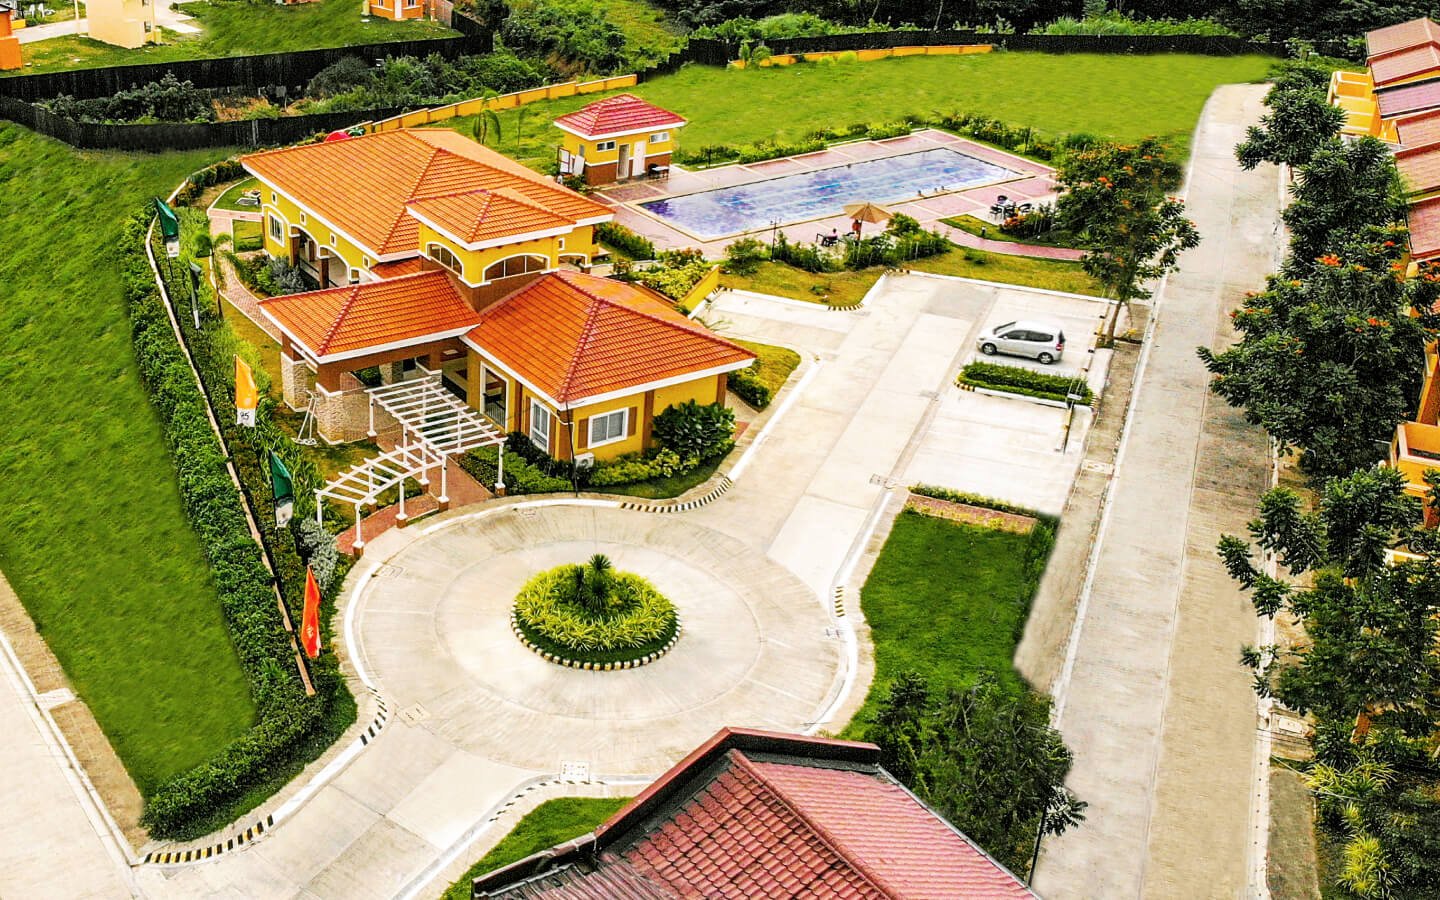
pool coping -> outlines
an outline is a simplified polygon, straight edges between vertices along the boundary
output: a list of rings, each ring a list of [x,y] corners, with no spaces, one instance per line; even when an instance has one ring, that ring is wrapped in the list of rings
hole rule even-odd
[[[742,237],[833,218],[844,213],[831,213],[770,224],[760,227],[706,237],[644,208],[643,204],[740,187],[745,187],[779,179],[862,162],[878,161],[938,149],[948,149],[984,163],[1001,167],[1012,173],[1013,177],[1000,178],[959,188],[887,201],[892,204],[908,203],[920,199],[929,199],[1038,178],[1053,177],[1055,170],[1036,161],[947,132],[932,128],[925,128],[901,136],[872,140],[840,141],[821,150],[749,163],[738,162],[699,170],[688,170],[678,166],[673,167],[683,172],[701,171],[710,172],[784,160],[800,161],[841,147],[871,144],[878,146],[904,139],[938,134],[957,139],[953,142],[936,141],[936,146],[909,150],[852,162],[812,167],[737,183],[630,201],[610,200],[615,206],[622,206],[663,226],[703,244],[727,241]],[[974,146],[1010,159],[1041,168],[1041,172],[1020,171],[956,148],[956,144]]]

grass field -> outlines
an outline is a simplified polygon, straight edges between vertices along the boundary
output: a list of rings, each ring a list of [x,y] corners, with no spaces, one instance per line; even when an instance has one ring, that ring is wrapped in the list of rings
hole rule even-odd
[[[24,53],[25,67],[11,74],[27,74],[64,69],[146,64],[203,58],[269,53],[451,36],[456,32],[427,20],[396,22],[377,17],[362,22],[356,0],[323,0],[293,5],[203,1],[179,5],[181,11],[195,17],[191,23],[202,29],[201,35],[184,35],[162,29],[164,43],[129,50],[79,36],[58,37],[25,45]]]
[[[937,688],[968,685],[981,672],[992,672],[1004,684],[1018,688],[1022,683],[1011,662],[1036,584],[1027,570],[1027,559],[1049,532],[1038,528],[1027,535],[1003,532],[905,511],[899,516],[861,593],[861,604],[872,633],[875,650],[876,675],[864,705],[847,728],[844,736],[857,736],[894,679],[909,670],[921,673]]]
[[[1053,135],[1081,131],[1121,141],[1157,134],[1172,143],[1182,157],[1187,153],[1190,135],[1205,100],[1218,84],[1262,80],[1274,60],[1256,56],[1039,54],[1016,52],[952,57],[915,57],[828,66],[812,64],[749,70],[693,66],[635,87],[632,92],[684,116],[690,121],[679,137],[683,145],[693,149],[716,143],[749,143],[770,138],[798,139],[817,127],[895,121],[908,114],[923,115],[960,111],[981,114]],[[552,164],[561,133],[549,124],[555,117],[592,101],[596,94],[539,103],[502,113],[502,150],[538,168]]]
[[[918,271],[1010,284],[1026,285],[1063,292],[1100,295],[1101,287],[1076,264],[957,248],[946,253],[912,262],[908,267]],[[858,304],[883,273],[883,267],[833,273],[811,273],[782,263],[766,262],[751,276],[722,275],[721,282],[723,286],[832,305],[847,306]]]
[[[17,202],[6,206],[2,218],[7,250],[0,258],[5,301],[0,307],[0,382],[6,385],[5,412],[0,427],[0,566],[142,791],[206,759],[249,727],[256,713],[225,627],[202,553],[181,507],[168,448],[135,370],[121,288],[112,258],[122,217],[145,199],[167,193],[184,175],[225,154],[219,151],[130,156],[76,151],[9,123],[0,123],[0,182]]]
[[[472,879],[557,844],[580,836],[592,830],[628,803],[630,798],[560,798],[547,801],[521,819],[514,829],[476,863],[442,895],[441,900],[470,900]]]

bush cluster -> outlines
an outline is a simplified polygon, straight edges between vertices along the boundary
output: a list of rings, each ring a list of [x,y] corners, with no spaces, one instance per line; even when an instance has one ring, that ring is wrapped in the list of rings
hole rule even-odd
[[[646,260],[655,259],[657,255],[655,246],[650,240],[640,235],[623,225],[613,222],[604,222],[595,226],[595,235],[597,240],[620,251],[633,260]]]
[[[511,449],[517,435],[512,435],[505,448],[504,467],[504,482],[508,494],[549,493],[567,492],[576,489],[569,478],[548,474],[525,456]],[[493,445],[469,450],[461,459],[460,464],[463,469],[488,489],[492,488],[498,481],[498,448]],[[528,438],[518,434],[519,439],[528,444]]]
[[[657,255],[655,264],[642,267],[632,266],[623,260],[617,261],[613,275],[618,279],[640,283],[676,301],[682,300],[711,271],[712,265],[706,261],[700,251],[691,249],[661,251]]]
[[[170,71],[159,80],[122,90],[110,96],[79,100],[69,95],[62,95],[39,104],[52,113],[75,121],[111,123],[202,122],[215,121],[216,117],[208,91],[198,88],[189,80],[181,81]]]
[[[263,555],[270,554],[283,596],[296,598],[303,589],[304,564],[289,533],[275,528],[267,474],[258,463],[274,433],[254,434],[238,440],[229,425],[230,454],[250,498],[265,544],[253,541],[242,501],[227,472],[226,451],[211,430],[205,402],[175,335],[144,254],[145,231],[151,214],[147,207],[126,221],[121,265],[138,367],[169,442],[187,515],[204,546],[223,613],[258,710],[258,722],[252,729],[209,760],[163,783],[148,797],[142,821],[155,837],[188,839],[224,824],[244,809],[247,795],[278,785],[325,748],[353,720],[355,709],[332,654],[326,654],[310,668],[317,695],[306,697],[276,605],[274,586]],[[188,317],[180,316],[198,367],[217,405],[232,397],[220,372],[234,363],[211,351],[221,330],[213,322],[196,332]],[[307,472],[293,443],[273,444],[285,453],[297,478],[297,505],[303,509]]]
[[[595,487],[618,486],[684,474],[699,466],[703,460],[695,456],[682,456],[667,447],[652,451],[622,455],[595,466],[588,475],[588,485]]]
[[[1134,19],[1116,10],[1078,19],[1068,16],[1062,16],[1043,27],[1032,30],[1032,34],[1063,35],[1166,35],[1236,36],[1232,30],[1214,20],[1199,18],[1173,19],[1169,18],[1151,19]]]
[[[515,600],[516,621],[528,638],[547,649],[559,649],[563,655],[618,654],[632,659],[661,648],[674,636],[678,621],[674,606],[649,581],[633,573],[609,571],[598,573],[592,566],[565,565],[539,573],[525,583]],[[596,605],[580,595],[596,593],[597,573],[603,581],[603,594]]]
[[[1038,372],[1022,367],[976,361],[966,365],[958,379],[958,383],[1056,401],[1064,402],[1071,391],[1081,395],[1080,404],[1089,405],[1093,399],[1093,392],[1082,380],[1075,377]]]
[[[509,51],[449,60],[434,53],[423,58],[410,56],[387,57],[377,66],[355,57],[342,58],[316,74],[306,86],[305,97],[297,106],[298,111],[309,114],[340,111],[440,105],[483,95],[488,91],[504,94],[545,84],[550,74],[545,65],[520,58]]]
[[[730,243],[725,249],[725,272],[742,276],[753,274],[768,257],[768,252],[764,243],[756,238],[741,238]]]

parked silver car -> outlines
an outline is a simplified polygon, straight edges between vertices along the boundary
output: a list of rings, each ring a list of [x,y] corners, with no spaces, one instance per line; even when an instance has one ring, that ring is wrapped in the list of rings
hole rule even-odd
[[[1065,336],[1059,323],[1021,320],[998,325],[981,333],[977,340],[977,348],[986,355],[1005,354],[1032,358],[1047,365],[1062,358],[1065,344]]]

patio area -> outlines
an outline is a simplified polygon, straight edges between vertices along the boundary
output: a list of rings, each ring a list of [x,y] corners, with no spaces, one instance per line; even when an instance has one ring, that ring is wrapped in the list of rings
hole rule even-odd
[[[658,249],[698,248],[709,258],[719,257],[735,235],[703,241],[638,205],[660,199],[761,182],[783,176],[936,149],[947,148],[1012,171],[1014,176],[979,186],[897,200],[882,198],[843,198],[843,202],[867,200],[884,203],[887,209],[914,217],[926,228],[953,231],[939,220],[967,214],[990,220],[990,208],[1003,195],[1020,202],[1053,202],[1056,192],[1052,168],[933,128],[895,138],[845,143],[812,153],[752,163],[741,163],[696,171],[672,166],[667,180],[631,182],[597,191],[595,198],[614,209],[616,222],[651,240]],[[794,242],[813,242],[817,234],[848,233],[851,223],[837,207],[835,215],[755,229],[747,234],[768,239],[775,230]]]

